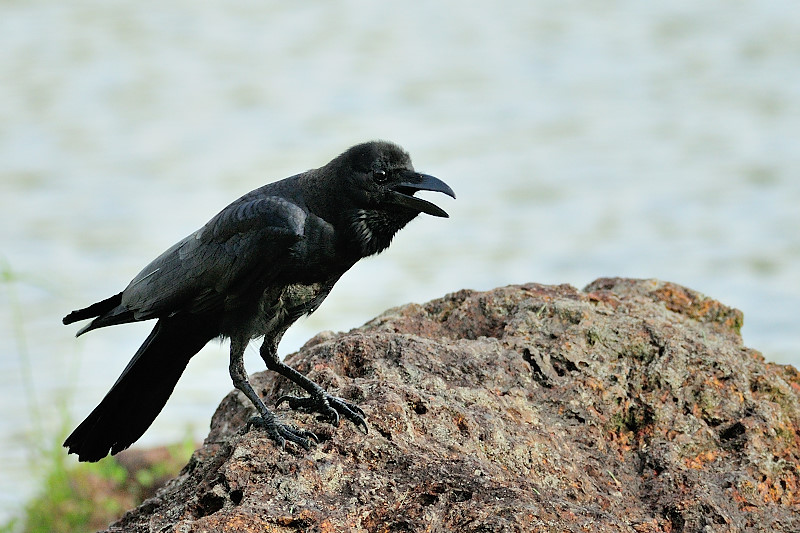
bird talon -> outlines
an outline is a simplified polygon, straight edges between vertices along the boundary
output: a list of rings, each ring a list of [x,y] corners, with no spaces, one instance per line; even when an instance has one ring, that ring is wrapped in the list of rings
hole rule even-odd
[[[367,432],[367,427],[365,419],[366,415],[361,408],[356,405],[334,396],[326,393],[318,397],[313,396],[307,397],[298,397],[286,395],[280,397],[276,402],[276,407],[285,401],[291,409],[309,413],[314,412],[318,413],[317,420],[329,423],[335,427],[339,427],[342,415],[353,423],[366,434]]]
[[[330,412],[325,412],[320,414],[315,418],[319,421],[329,423],[335,427],[339,427],[340,422],[340,418],[338,414],[335,410],[331,409]]]
[[[280,405],[281,403],[286,402],[292,410],[298,410],[304,412],[312,412],[316,410],[317,406],[317,401],[316,403],[312,397],[300,397],[285,395],[279,398],[276,402],[276,407]]]
[[[282,451],[285,451],[287,441],[291,442],[302,447],[306,450],[310,450],[312,441],[319,444],[319,439],[313,432],[273,421],[267,420],[260,416],[253,416],[247,422],[245,426],[245,432],[250,431],[252,427],[266,430],[269,437],[280,447]]]
[[[286,402],[291,406],[290,400],[296,398],[294,397],[286,395],[279,397],[275,404],[276,406],[277,407],[281,405],[281,403]]]

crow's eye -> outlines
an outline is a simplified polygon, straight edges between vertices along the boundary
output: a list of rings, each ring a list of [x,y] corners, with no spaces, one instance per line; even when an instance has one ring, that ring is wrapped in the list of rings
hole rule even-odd
[[[377,183],[384,183],[388,180],[388,176],[385,170],[374,170],[373,173],[373,180]]]

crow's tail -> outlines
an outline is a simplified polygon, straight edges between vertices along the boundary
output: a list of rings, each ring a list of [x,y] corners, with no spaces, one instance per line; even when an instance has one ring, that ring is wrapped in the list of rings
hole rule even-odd
[[[63,324],[67,325],[85,319],[97,317],[112,310],[121,303],[122,296],[122,292],[117,294],[106,299],[91,305],[85,308],[73,311],[62,319]]]
[[[133,311],[122,305],[122,292],[103,300],[85,308],[73,311],[62,319],[63,324],[67,325],[84,319],[98,317],[78,331],[77,337],[91,330],[107,326],[133,322],[142,319],[136,317]]]
[[[110,453],[114,454],[128,447],[140,438],[163,408],[189,361],[208,341],[219,335],[217,328],[184,318],[174,317],[160,319],[113,386],[100,403],[63,443],[70,453],[76,453],[81,461],[97,461]],[[89,313],[89,309],[72,313]]]

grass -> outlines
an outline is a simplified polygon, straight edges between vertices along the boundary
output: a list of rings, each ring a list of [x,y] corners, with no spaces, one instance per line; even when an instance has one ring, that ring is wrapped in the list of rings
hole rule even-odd
[[[47,533],[56,531],[64,533],[80,533],[104,529],[126,511],[138,505],[153,494],[167,480],[175,476],[186,463],[194,449],[194,442],[190,439],[166,448],[156,461],[150,462],[145,461],[145,466],[132,468],[113,456],[96,463],[77,463],[69,458],[58,440],[46,454],[44,458],[47,462],[45,475],[37,495],[27,503],[21,515],[0,527],[0,533]]]
[[[176,445],[146,453],[128,452],[93,463],[78,463],[67,455],[61,445],[72,423],[65,407],[60,413],[61,422],[55,434],[47,434],[38,403],[31,370],[31,360],[24,330],[24,317],[15,286],[21,282],[29,282],[14,271],[6,260],[0,257],[0,283],[5,290],[12,320],[12,328],[15,339],[32,428],[30,436],[31,465],[42,481],[37,493],[14,518],[0,525],[0,533],[81,533],[105,528],[124,513],[154,494],[158,487],[177,474],[190,457],[195,447],[191,437]],[[125,453],[130,457],[136,455],[136,460],[124,461]]]

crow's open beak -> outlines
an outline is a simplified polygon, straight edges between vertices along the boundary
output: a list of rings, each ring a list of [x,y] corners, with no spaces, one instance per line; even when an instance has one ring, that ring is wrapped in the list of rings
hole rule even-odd
[[[429,175],[417,173],[409,173],[406,179],[400,183],[391,186],[389,202],[435,216],[440,217],[448,218],[449,216],[446,212],[434,204],[412,195],[420,190],[441,192],[455,199],[455,194],[451,188],[445,183],[437,178]]]

